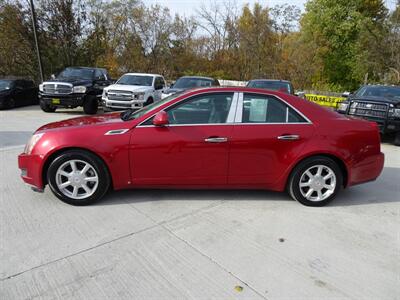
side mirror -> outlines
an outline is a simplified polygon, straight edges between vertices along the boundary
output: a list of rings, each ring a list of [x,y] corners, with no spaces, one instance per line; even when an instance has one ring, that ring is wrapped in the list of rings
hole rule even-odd
[[[350,96],[351,96],[351,92],[344,92],[342,95],[342,97],[347,98]]]
[[[158,126],[165,126],[169,124],[168,115],[165,111],[159,111],[155,116],[153,120],[153,125]]]

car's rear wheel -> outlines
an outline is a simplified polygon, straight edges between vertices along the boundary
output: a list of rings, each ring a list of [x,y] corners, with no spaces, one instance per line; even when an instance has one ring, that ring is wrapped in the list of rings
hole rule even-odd
[[[343,184],[343,175],[341,169],[335,161],[327,157],[319,156],[312,157],[301,162],[293,171],[289,179],[288,188],[291,197],[306,206],[323,206],[327,204],[337,195]]]
[[[89,115],[96,114],[98,110],[98,101],[96,97],[92,95],[88,95],[85,99],[83,105],[84,112]]]
[[[95,155],[89,152],[77,150],[71,150],[63,153],[51,162],[47,172],[47,180],[52,191],[57,197],[68,204],[77,205],[88,205],[93,203],[102,198],[109,188],[110,184],[110,177],[107,169],[102,160]]]
[[[57,108],[48,104],[43,101],[40,101],[40,107],[42,110],[43,111],[48,113],[55,112],[56,109]]]

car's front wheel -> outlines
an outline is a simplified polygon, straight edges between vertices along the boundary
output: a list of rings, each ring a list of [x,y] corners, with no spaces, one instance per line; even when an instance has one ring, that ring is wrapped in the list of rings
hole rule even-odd
[[[83,107],[85,114],[90,114],[88,115],[96,114],[98,110],[98,101],[96,97],[92,95],[88,95],[85,99],[83,105]]]
[[[306,206],[323,206],[327,204],[337,195],[343,184],[343,177],[341,169],[335,161],[327,157],[319,156],[312,157],[301,162],[293,171],[289,179],[288,190],[291,197]]]
[[[107,168],[101,159],[89,152],[77,150],[72,150],[61,154],[51,162],[47,172],[47,181],[53,193],[60,199],[68,204],[77,205],[88,205],[97,201],[102,198],[109,188],[110,184],[110,177]]]
[[[400,146],[400,131],[395,134],[394,145],[399,146]]]

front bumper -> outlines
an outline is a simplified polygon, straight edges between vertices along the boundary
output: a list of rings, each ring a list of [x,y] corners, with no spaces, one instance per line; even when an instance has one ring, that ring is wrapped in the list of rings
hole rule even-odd
[[[50,105],[58,107],[73,107],[82,106],[84,101],[85,95],[86,94],[70,94],[66,95],[54,94],[55,95],[39,93],[39,99],[49,105]]]
[[[44,186],[42,175],[42,157],[39,155],[34,155],[22,153],[18,157],[18,166],[21,171],[21,177],[24,182],[34,187],[38,190],[43,190]]]
[[[134,109],[138,109],[143,108],[146,101],[144,100],[140,100],[122,101],[110,100],[103,98],[102,99],[102,103],[103,107],[104,107],[112,109],[118,109],[125,110],[130,108]]]

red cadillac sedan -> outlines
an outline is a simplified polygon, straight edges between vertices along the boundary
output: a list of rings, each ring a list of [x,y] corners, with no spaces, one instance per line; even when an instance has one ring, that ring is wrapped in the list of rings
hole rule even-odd
[[[48,183],[55,196],[67,203],[75,205],[87,205],[99,200],[108,190],[135,189],[177,188],[182,189],[263,189],[277,191],[287,190],[291,197],[305,205],[312,206],[323,206],[333,199],[342,188],[374,180],[381,174],[385,159],[380,149],[380,137],[377,125],[367,121],[349,118],[328,110],[306,100],[283,93],[251,88],[206,88],[176,94],[136,111],[132,110],[89,117],[81,117],[48,124],[36,131],[18,158],[22,179],[37,191],[42,191]]]

